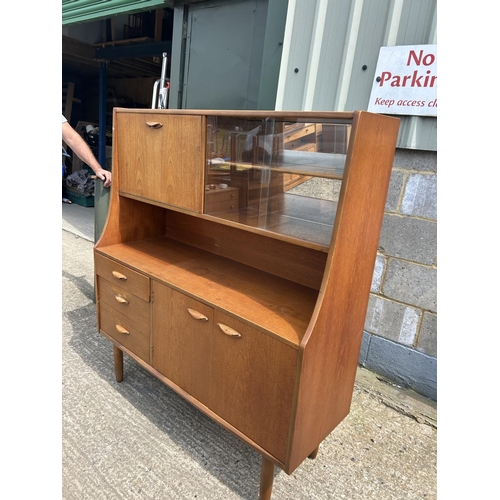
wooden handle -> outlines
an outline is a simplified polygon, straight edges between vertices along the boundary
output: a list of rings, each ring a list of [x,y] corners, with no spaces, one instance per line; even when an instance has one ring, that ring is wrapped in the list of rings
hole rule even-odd
[[[117,331],[122,334],[127,335],[131,334],[130,333],[130,332],[120,325],[118,324],[115,325]]]
[[[220,323],[218,323],[218,325],[222,331],[224,333],[229,336],[237,338],[241,338],[241,334],[235,330],[228,326]]]
[[[194,319],[202,321],[208,321],[208,317],[207,317],[201,313],[193,309],[189,308],[187,308],[187,309],[189,313]]]
[[[115,295],[115,297],[116,301],[122,304],[128,304],[129,302],[123,296],[119,295]]]
[[[126,276],[116,271],[112,271],[112,275],[116,278],[122,280],[126,280],[127,278]]]
[[[162,123],[158,122],[146,122],[146,125],[150,128],[156,128],[154,129],[160,128],[162,127]]]

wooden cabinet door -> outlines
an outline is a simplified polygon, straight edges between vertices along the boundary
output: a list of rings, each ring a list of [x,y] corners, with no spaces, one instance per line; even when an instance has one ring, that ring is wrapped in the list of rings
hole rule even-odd
[[[285,462],[295,382],[298,353],[296,349],[237,320],[216,310],[215,315],[212,357],[212,371],[209,406],[213,411],[248,437],[281,461]]]
[[[152,366],[185,391],[202,403],[207,403],[210,380],[210,363],[211,341],[213,322],[213,309],[156,281],[152,281],[153,298],[152,317],[152,343],[153,347]]]
[[[204,188],[203,174],[204,170],[204,148],[202,140],[202,117],[193,115],[174,115],[155,113],[132,113],[120,112],[115,115],[116,122],[117,160],[119,164],[119,189],[121,193],[135,196],[201,213]]]

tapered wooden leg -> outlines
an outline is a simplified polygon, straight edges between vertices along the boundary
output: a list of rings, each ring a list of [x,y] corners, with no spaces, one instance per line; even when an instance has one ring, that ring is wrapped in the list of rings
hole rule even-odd
[[[114,346],[114,361],[115,377],[117,382],[122,382],[123,378],[123,351],[122,351],[116,346]]]
[[[262,459],[261,473],[260,484],[260,500],[270,500],[271,498],[272,489],[274,476],[274,464],[263,456]]]
[[[311,459],[315,459],[317,455],[319,448],[319,446],[307,457]]]

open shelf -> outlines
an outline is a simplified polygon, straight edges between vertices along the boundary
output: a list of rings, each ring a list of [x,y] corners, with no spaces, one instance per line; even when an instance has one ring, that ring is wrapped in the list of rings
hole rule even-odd
[[[226,224],[232,227],[240,227],[251,233],[265,233],[266,237],[287,242],[297,246],[327,253],[329,249],[337,207],[338,202],[285,193],[274,196],[274,204],[280,207],[271,212],[259,214],[259,205],[248,206],[231,210],[215,210],[208,213],[198,215],[199,219],[216,220],[222,224]],[[168,210],[172,208],[167,204],[125,192],[119,192],[120,197],[163,208]],[[192,214],[192,212],[177,208],[178,213]]]
[[[256,326],[294,346],[298,346],[308,326],[318,295],[318,291],[234,261],[165,237],[156,237],[149,239],[103,247],[97,251],[103,255],[121,262],[127,262],[130,267],[185,293],[202,302],[242,319],[252,326]]]
[[[287,237],[297,245],[306,246],[310,243],[317,245],[327,252],[330,244],[337,207],[337,202],[287,193],[281,193],[270,199],[266,207],[272,207],[272,210],[263,210],[261,205],[257,204],[227,211],[222,210],[211,212],[210,216],[242,224],[248,227],[263,230],[269,232],[271,236],[275,235],[280,238]]]

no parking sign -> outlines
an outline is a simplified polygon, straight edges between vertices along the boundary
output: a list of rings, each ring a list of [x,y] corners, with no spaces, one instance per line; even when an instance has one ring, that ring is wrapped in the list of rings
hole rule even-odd
[[[368,111],[390,114],[429,116],[437,116],[437,45],[411,45],[406,46],[381,47],[368,107]]]

